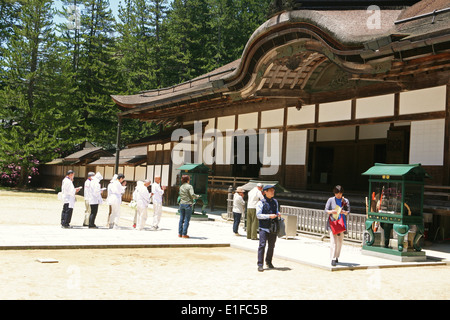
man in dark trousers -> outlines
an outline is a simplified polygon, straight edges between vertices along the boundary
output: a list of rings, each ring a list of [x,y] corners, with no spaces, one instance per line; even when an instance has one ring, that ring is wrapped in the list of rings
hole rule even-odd
[[[263,187],[263,194],[264,198],[259,201],[256,208],[256,215],[259,220],[259,232],[258,263],[258,271],[264,271],[263,265],[265,252],[266,242],[268,243],[267,255],[265,260],[268,268],[274,268],[272,261],[275,243],[277,238],[277,233],[271,231],[271,224],[280,217],[279,208],[277,200],[274,198],[275,190],[273,185],[267,185]]]

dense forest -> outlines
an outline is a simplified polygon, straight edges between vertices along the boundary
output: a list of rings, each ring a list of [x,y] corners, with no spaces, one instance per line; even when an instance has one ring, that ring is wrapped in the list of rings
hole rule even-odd
[[[267,19],[270,0],[120,0],[119,12],[114,16],[108,0],[85,0],[59,1],[58,7],[50,0],[0,0],[0,185],[26,185],[36,172],[37,165],[72,152],[85,140],[109,150],[115,147],[118,108],[110,98],[110,94],[134,94],[142,91],[170,86],[196,77],[239,58],[246,43],[253,31]],[[122,147],[139,138],[155,133],[158,129],[150,123],[124,119],[122,130]]]

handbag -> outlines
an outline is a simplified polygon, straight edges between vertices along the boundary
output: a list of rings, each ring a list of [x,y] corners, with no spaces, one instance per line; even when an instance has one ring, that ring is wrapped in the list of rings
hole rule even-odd
[[[279,230],[279,219],[277,218],[270,220],[270,225],[269,230],[271,234],[278,234]]]
[[[340,233],[346,231],[346,228],[342,213],[340,214],[338,218],[339,219],[331,219],[331,215],[329,218],[329,224],[333,234],[335,235]]]
[[[286,235],[285,228],[285,219],[283,218],[282,217],[279,221],[279,229],[277,235],[280,238]]]

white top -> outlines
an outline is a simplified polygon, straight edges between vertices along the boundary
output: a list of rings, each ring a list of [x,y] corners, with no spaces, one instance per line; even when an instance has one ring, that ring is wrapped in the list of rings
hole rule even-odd
[[[236,192],[234,195],[233,200],[233,206],[232,211],[238,213],[244,213],[245,209],[245,202],[243,198],[240,194]]]
[[[90,188],[88,202],[89,200],[89,204],[94,204],[92,205],[104,203],[103,202],[102,196],[101,194],[102,192],[100,183],[100,179],[96,176],[90,181],[89,188]]]
[[[88,178],[85,182],[84,185],[84,197],[85,201],[89,201],[90,193],[90,185],[91,179]]]
[[[263,197],[262,192],[256,187],[254,187],[248,194],[248,201],[247,208],[256,209],[257,205],[257,204]]]
[[[147,187],[146,187],[142,181],[138,181],[137,184],[135,191],[133,194],[135,198],[136,203],[138,208],[147,208],[150,202],[150,194]]]
[[[69,204],[69,208],[74,208],[74,204],[76,200],[75,198],[76,190],[71,179],[67,177],[65,177],[62,182],[61,193],[62,191],[63,197],[63,203],[67,203]]]
[[[162,203],[162,196],[164,193],[164,191],[158,183],[154,182],[151,187],[152,188],[153,200],[154,203]]]
[[[122,200],[122,196],[125,191],[126,187],[122,186],[122,185],[118,180],[114,180],[113,182],[112,180],[108,186],[108,201],[109,205],[120,204],[121,204]]]

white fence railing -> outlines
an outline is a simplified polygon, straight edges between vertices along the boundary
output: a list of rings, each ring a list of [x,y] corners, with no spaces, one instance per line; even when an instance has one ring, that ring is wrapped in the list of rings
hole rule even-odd
[[[280,210],[281,214],[296,216],[297,218],[297,232],[302,233],[320,236],[329,236],[329,233],[326,229],[326,223],[328,216],[324,210],[313,209],[309,208],[297,207],[281,205]],[[349,214],[347,217],[347,231],[344,236],[344,239],[362,243],[364,239],[366,215],[362,214]],[[232,204],[233,200],[229,196],[228,203],[228,207],[227,211],[229,219],[233,219],[232,210]]]

